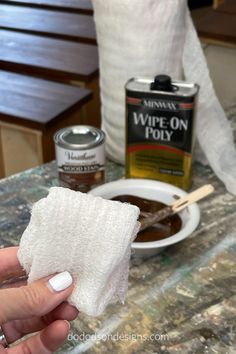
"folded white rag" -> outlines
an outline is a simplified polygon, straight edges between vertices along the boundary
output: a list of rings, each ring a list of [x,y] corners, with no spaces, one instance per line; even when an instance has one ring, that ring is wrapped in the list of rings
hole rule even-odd
[[[52,187],[47,198],[42,199],[33,205],[31,220],[22,236],[18,255],[19,261],[29,275],[29,282],[57,272],[69,271],[74,279],[75,285],[74,290],[68,301],[79,309],[78,310],[92,316],[96,316],[102,313],[108,303],[117,298],[124,301],[128,285],[128,275],[131,244],[139,229],[137,219],[139,215],[139,209],[132,205],[105,199],[59,187]]]

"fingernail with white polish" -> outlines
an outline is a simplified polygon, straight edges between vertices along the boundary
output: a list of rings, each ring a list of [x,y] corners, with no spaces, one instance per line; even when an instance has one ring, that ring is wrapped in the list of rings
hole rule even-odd
[[[72,283],[73,281],[72,277],[68,271],[64,271],[64,272],[58,274],[51,278],[48,282],[50,286],[54,291],[59,292],[64,290],[69,287]]]

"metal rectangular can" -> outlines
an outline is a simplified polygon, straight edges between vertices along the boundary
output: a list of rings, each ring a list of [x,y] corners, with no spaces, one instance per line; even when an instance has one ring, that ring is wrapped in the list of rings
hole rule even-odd
[[[171,81],[170,77],[166,75],[157,75],[154,80],[150,78],[133,78],[128,81],[126,85],[126,178],[140,178],[155,179],[172,184],[184,189],[190,188],[192,176],[192,157],[195,137],[194,130],[195,125],[194,118],[194,109],[195,101],[199,87],[197,84],[189,83],[182,81]]]

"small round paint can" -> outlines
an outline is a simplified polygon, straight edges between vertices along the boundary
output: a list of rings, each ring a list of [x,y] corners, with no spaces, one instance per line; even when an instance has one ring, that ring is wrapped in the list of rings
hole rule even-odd
[[[86,192],[95,187],[103,183],[105,178],[105,133],[98,128],[86,125],[78,125],[63,128],[55,133],[54,138],[58,171],[60,184],[62,187],[66,187],[77,191]]]

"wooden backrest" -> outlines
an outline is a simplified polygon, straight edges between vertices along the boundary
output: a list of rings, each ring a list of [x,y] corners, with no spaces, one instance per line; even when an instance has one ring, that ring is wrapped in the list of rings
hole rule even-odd
[[[192,15],[194,22],[196,28],[199,36],[205,42],[219,45],[220,44],[226,46],[235,47],[236,43],[236,1],[230,2],[229,0],[215,10],[209,7],[195,10],[192,11]],[[235,8],[235,12],[233,12],[233,8]]]
[[[43,130],[50,126],[70,113],[80,108],[88,101],[89,101],[92,95],[90,91],[86,89],[69,85],[62,84],[23,75],[12,73],[0,70],[0,121],[12,123],[30,128]]]
[[[213,8],[215,8],[215,9],[222,5],[223,3],[224,5],[225,0],[214,0],[213,3]]]
[[[3,0],[0,2],[8,4],[25,5],[33,7],[37,7],[49,9],[53,9],[70,12],[85,13],[91,14],[93,11],[91,0]]]
[[[47,78],[67,80],[76,80],[84,82],[88,82],[98,75],[98,56],[97,47],[93,45],[72,42],[44,37],[26,34],[13,31],[0,30],[0,69],[18,71],[31,74],[32,75],[41,75]]]
[[[236,15],[236,1],[234,0],[226,0],[221,4],[219,4],[221,5],[217,7],[217,11],[224,12],[231,15]]]
[[[68,13],[49,10],[45,10],[22,6],[7,5],[1,4],[0,9],[0,25],[2,28],[19,30],[28,33],[43,35],[68,40],[73,40],[81,42],[92,43],[96,44],[96,36],[93,16],[89,15]]]

